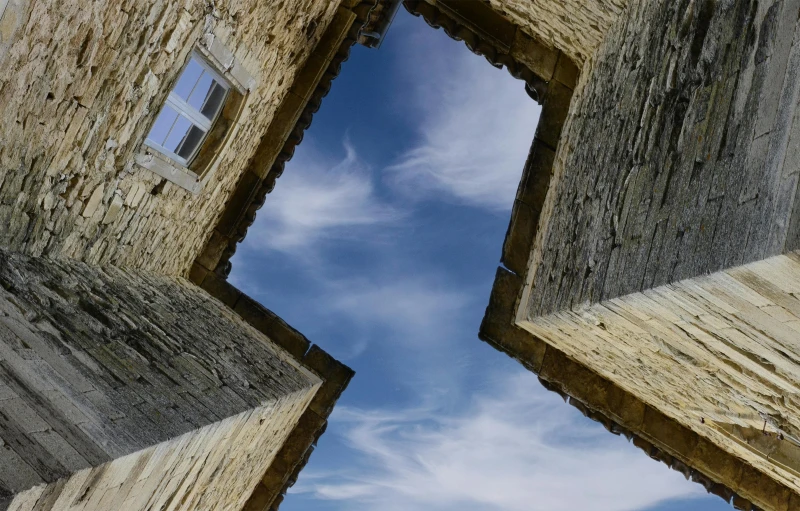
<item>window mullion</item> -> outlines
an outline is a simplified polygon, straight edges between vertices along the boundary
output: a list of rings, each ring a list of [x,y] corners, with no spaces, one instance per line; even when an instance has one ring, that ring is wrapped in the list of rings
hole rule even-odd
[[[167,99],[167,104],[177,111],[177,112],[185,117],[199,128],[206,132],[210,130],[212,121],[207,118],[201,113],[173,92],[171,92]]]

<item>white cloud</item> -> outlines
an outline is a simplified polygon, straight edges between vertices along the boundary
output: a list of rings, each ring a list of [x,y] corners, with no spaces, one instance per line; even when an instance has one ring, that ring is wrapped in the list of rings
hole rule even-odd
[[[543,391],[531,373],[520,372],[499,382],[496,387],[476,397],[469,409],[461,415],[444,415],[434,409],[400,410],[395,412],[367,411],[339,407],[334,413],[334,423],[345,428],[346,441],[358,454],[336,474],[304,474],[294,492],[311,494],[320,499],[343,502],[343,508],[354,510],[406,511],[410,509],[437,511],[575,511],[626,511],[641,510],[670,499],[697,497],[703,493],[699,486],[685,481],[681,475],[650,459],[618,437],[613,437],[598,425],[586,423],[576,412]]]
[[[347,326],[347,349],[337,345],[337,356],[347,362],[371,349],[372,356],[387,356],[392,360],[387,369],[393,373],[392,379],[414,389],[416,394],[438,399],[444,394],[459,395],[458,385],[462,382],[464,368],[457,355],[457,345],[466,337],[471,342],[476,342],[472,324],[467,322],[467,316],[474,299],[465,287],[455,287],[443,281],[440,275],[419,271],[406,271],[388,267],[381,275],[368,278],[355,277],[324,282],[319,299],[330,319]]]
[[[403,216],[399,211],[383,203],[376,197],[370,170],[350,144],[345,142],[346,157],[337,163],[315,153],[311,147],[305,146],[290,163],[286,171],[278,181],[275,193],[269,195],[259,214],[259,221],[256,225],[257,231],[248,237],[254,246],[286,252],[300,252],[323,240],[344,238],[357,235],[363,228],[391,222]]]
[[[328,302],[331,309],[336,314],[343,313],[358,324],[373,324],[385,332],[391,332],[393,336],[405,339],[408,344],[427,343],[432,335],[440,333],[443,326],[456,323],[469,300],[468,294],[464,291],[457,291],[435,283],[435,276],[416,276],[400,273],[386,276],[386,280],[382,282],[351,280],[340,282],[332,286]]]
[[[510,209],[539,117],[540,107],[525,94],[523,82],[511,78],[505,70],[492,69],[483,58],[473,55],[464,46],[453,58],[452,50],[444,44],[464,44],[441,40],[447,36],[424,27],[414,37],[421,41],[407,45],[401,65],[409,76],[417,77],[410,86],[415,102],[411,112],[418,120],[420,141],[390,168],[392,180],[403,190],[417,197],[422,189],[431,192],[445,192],[465,203],[501,211]],[[424,56],[414,52],[425,52]]]

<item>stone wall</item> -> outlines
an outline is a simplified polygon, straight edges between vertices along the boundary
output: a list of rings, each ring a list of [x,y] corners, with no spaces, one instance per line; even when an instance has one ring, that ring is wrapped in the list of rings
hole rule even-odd
[[[605,301],[551,314],[519,325],[580,364],[590,368],[659,411],[787,487],[800,495],[800,348],[797,343],[800,325],[800,254],[791,253],[720,272]]]
[[[114,0],[83,2],[76,0],[10,0],[6,16],[13,12],[19,25],[10,41],[0,43],[0,111],[4,112],[0,132],[0,220],[6,227],[1,234],[0,245],[34,255],[67,256],[98,264],[115,264],[155,269],[172,274],[185,273],[207,240],[243,170],[297,74],[336,11],[337,3],[326,0],[259,1],[251,0],[217,5],[199,0],[172,2]],[[234,137],[222,155],[219,169],[196,196],[134,164],[133,158],[195,43],[205,32],[212,31],[258,81],[248,97]]]
[[[271,465],[276,455],[304,411],[313,393],[313,388],[288,395],[271,404],[218,422],[95,468],[82,470],[68,479],[36,487],[17,496],[9,507],[9,511],[72,510],[90,511],[164,509],[181,510],[222,509],[241,510],[264,474],[264,468]]]
[[[0,439],[0,495],[3,499],[42,483],[52,483],[67,476],[178,437],[198,429],[258,408],[265,414],[272,406],[282,436],[288,433],[299,413],[294,406],[313,397],[323,381],[230,309],[187,281],[137,270],[101,269],[71,260],[56,261],[0,252]],[[253,462],[252,470],[266,472],[265,458],[254,458],[249,444],[238,444],[242,450],[235,454]],[[326,416],[339,388],[322,397],[326,402],[312,406]],[[292,407],[291,418],[284,417],[284,405]],[[294,396],[279,406],[274,404],[287,396]]]
[[[611,434],[624,436],[649,457],[665,464],[742,511],[792,511],[800,508],[800,497],[796,479],[777,477],[773,468],[792,473],[800,456],[800,446],[777,433],[773,426],[756,429],[701,420],[685,422],[662,412],[659,408],[660,400],[653,406],[645,400],[638,383],[627,391],[607,365],[599,364],[595,368],[587,365],[586,356],[597,356],[594,352],[584,354],[583,348],[577,350],[578,356],[567,355],[564,350],[576,353],[565,345],[541,338],[522,328],[515,321],[516,305],[524,284],[522,277],[500,266],[497,272],[490,300],[480,331],[480,337],[495,348],[510,355],[539,376],[539,380],[546,389],[556,393],[587,417],[599,423]],[[605,351],[605,342],[594,342],[594,351]],[[660,379],[656,374],[647,381],[653,384]],[[628,358],[625,365],[630,365],[634,358]]]
[[[565,53],[575,62],[581,64],[590,57],[603,39],[605,33],[626,7],[628,0],[487,0],[495,10],[508,18],[534,38]]]
[[[636,0],[612,29],[595,56],[584,69],[558,151],[552,180],[530,262],[527,317],[532,318],[587,302],[597,302],[779,254],[798,243],[795,209],[800,147],[800,122],[796,121],[800,76],[800,44],[796,44],[799,0],[656,1]]]
[[[610,31],[594,57],[584,66],[558,146],[535,141],[519,190],[498,275],[481,329],[481,338],[514,357],[539,376],[543,384],[616,435],[624,435],[651,457],[669,465],[743,511],[792,510],[800,507],[800,431],[796,420],[800,355],[796,348],[800,311],[797,301],[800,264],[794,254],[757,261],[794,248],[797,238],[795,207],[797,181],[795,112],[798,99],[800,47],[794,44],[800,3],[795,0],[759,3],[742,0],[676,2],[637,0]],[[746,266],[717,272],[745,262]]]
[[[7,50],[14,38],[22,23],[24,15],[27,9],[28,0],[0,0],[0,55]]]

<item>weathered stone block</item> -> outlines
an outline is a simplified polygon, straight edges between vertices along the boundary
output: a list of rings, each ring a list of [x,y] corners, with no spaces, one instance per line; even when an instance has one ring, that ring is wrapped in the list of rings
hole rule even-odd
[[[314,54],[319,56],[328,61],[332,59],[341,46],[342,42],[353,24],[356,20],[356,16],[349,6],[343,5],[337,9],[336,13],[314,49]],[[359,0],[355,2],[357,4]]]
[[[508,229],[504,242],[501,261],[504,266],[513,272],[521,276],[525,276],[530,252],[530,247],[534,238],[539,218],[539,212],[527,204],[517,200],[514,204]]]
[[[690,460],[698,441],[698,436],[695,432],[672,419],[652,407],[648,406],[645,410],[644,416],[644,420],[641,431],[653,440],[661,444],[669,447],[670,452],[680,456],[685,460]]]
[[[579,67],[568,57],[564,54],[560,54],[558,59],[558,63],[555,70],[554,79],[565,85],[569,88],[574,90],[577,84],[580,73]]]
[[[312,345],[303,359],[304,364],[323,378],[324,382],[311,404],[309,409],[325,419],[331,412],[336,401],[348,385],[355,373],[351,369],[335,359],[316,345]]]
[[[231,195],[224,212],[221,216],[215,230],[224,236],[228,237],[233,235],[247,209],[250,205],[261,184],[262,178],[249,170],[243,173],[234,191]]]
[[[784,486],[779,484],[773,479],[766,474],[750,466],[744,466],[739,484],[742,493],[762,508],[774,511],[791,511],[789,507],[790,495],[790,490]]]
[[[270,170],[277,156],[284,145],[289,134],[294,127],[306,103],[305,99],[295,94],[287,93],[283,100],[273,122],[260,142],[252,162],[250,170],[263,179]]]
[[[215,271],[223,253],[227,248],[230,241],[229,237],[225,236],[215,229],[211,234],[210,239],[206,242],[204,250],[197,258],[196,263],[208,271]]]
[[[536,139],[541,141],[554,150],[558,147],[562,130],[568,114],[572,97],[572,90],[557,81],[554,81],[549,84],[547,94],[544,100],[540,121],[536,133]]]
[[[522,31],[518,29],[514,35],[513,42],[510,49],[511,56],[521,63],[525,65],[542,79],[548,82],[553,78],[556,71],[556,66],[559,59],[559,55],[558,51],[544,45]]]
[[[203,289],[210,295],[232,309],[234,309],[236,304],[243,294],[234,286],[218,276],[216,273],[210,272],[199,286]]]
[[[616,385],[609,385],[606,391],[606,401],[608,405],[608,412],[619,419],[620,424],[629,429],[637,431],[641,429],[643,423],[646,406],[640,399]]]
[[[546,346],[543,342],[514,325],[514,319],[513,314],[518,295],[521,290],[522,281],[520,277],[501,267],[497,271],[490,299],[480,329],[479,337],[504,352],[515,358],[528,368],[538,373],[545,355]]]

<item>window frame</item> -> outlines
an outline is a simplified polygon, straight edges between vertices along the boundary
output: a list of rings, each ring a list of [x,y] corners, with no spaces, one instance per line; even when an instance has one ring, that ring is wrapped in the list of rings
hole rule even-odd
[[[240,60],[211,32],[206,32],[197,42],[185,58],[186,60],[169,83],[170,88],[167,97],[149,123],[147,131],[143,133],[139,148],[133,157],[133,164],[147,170],[196,195],[216,172],[220,163],[220,157],[238,130],[249,99],[258,82],[245,68]],[[224,87],[226,94],[202,140],[187,160],[148,138],[158,118],[165,106],[175,109],[169,102],[180,77],[192,61],[196,60],[218,84]],[[186,120],[194,125],[187,115]],[[240,50],[247,54],[246,48]]]
[[[202,138],[197,144],[189,157],[185,158],[179,155],[150,138],[153,129],[152,125],[145,140],[144,145],[159,152],[187,169],[205,142],[211,130],[217,121],[228,100],[233,85],[210,65],[205,56],[195,48],[178,76],[182,76],[192,61],[197,62],[212,78],[218,84],[225,90],[225,95],[212,120],[210,120],[194,107],[182,98],[175,92],[176,82],[156,117],[156,121],[167,105],[190,122],[194,126],[200,128],[204,133]]]

